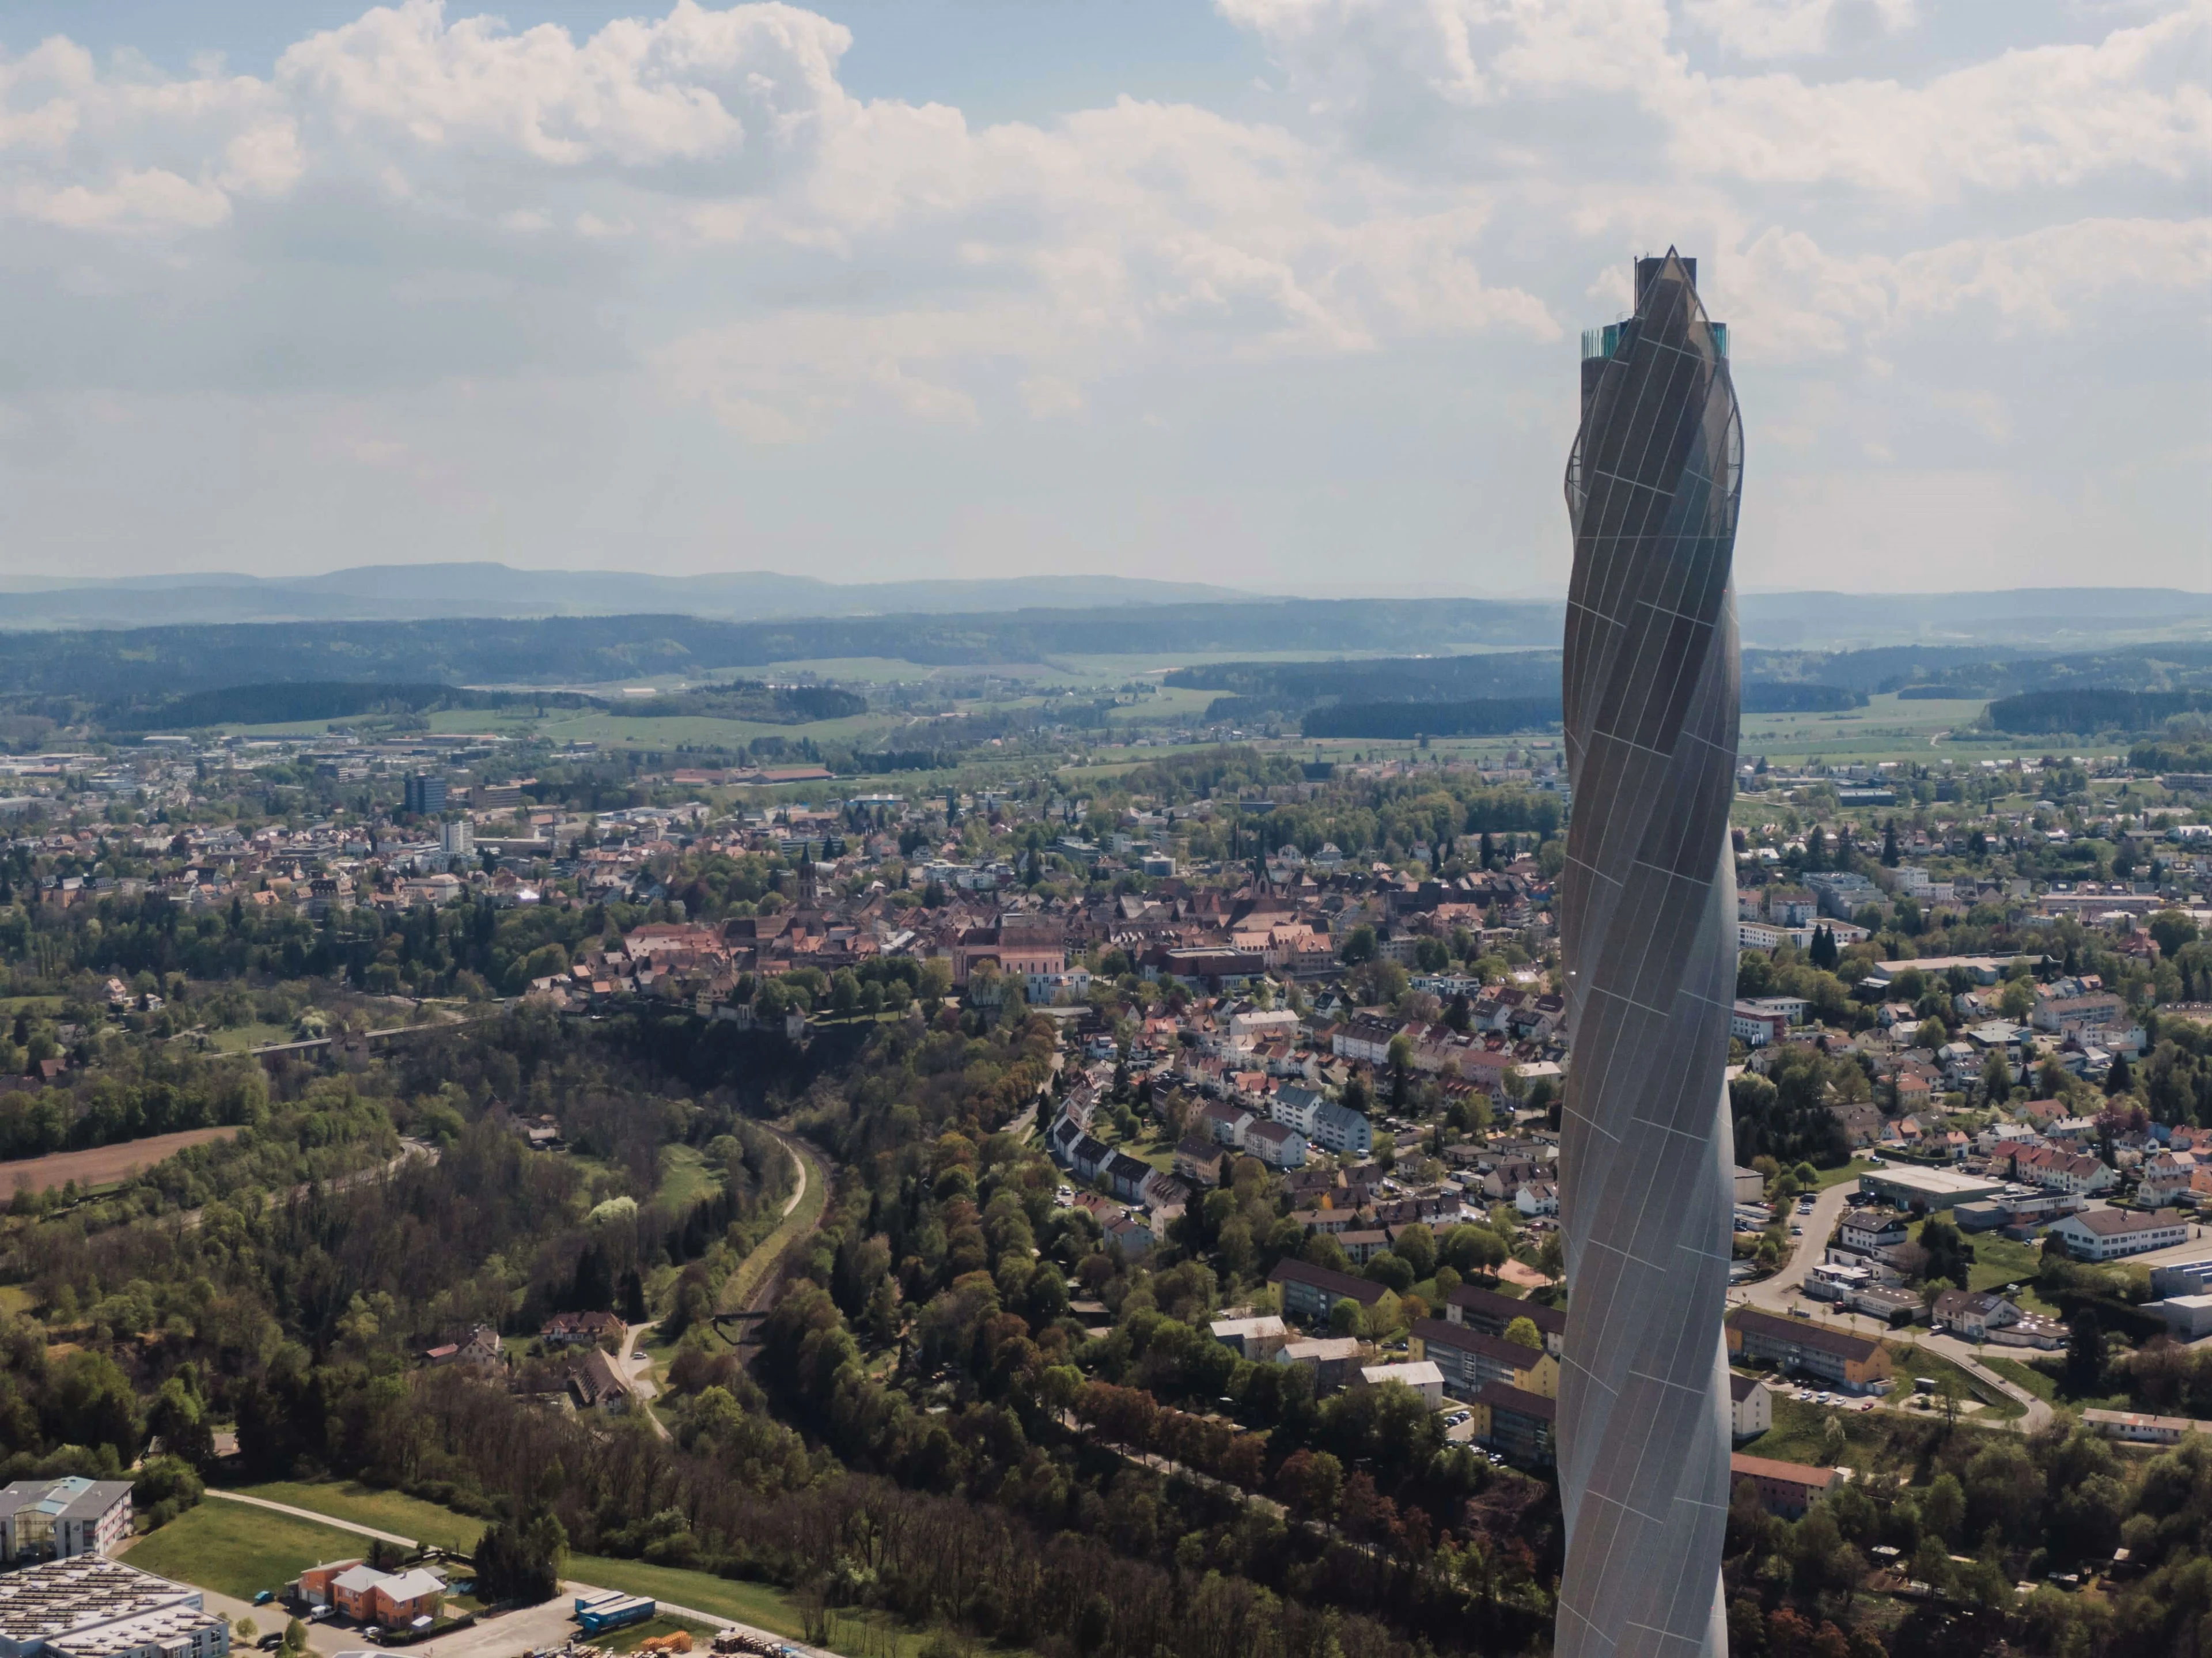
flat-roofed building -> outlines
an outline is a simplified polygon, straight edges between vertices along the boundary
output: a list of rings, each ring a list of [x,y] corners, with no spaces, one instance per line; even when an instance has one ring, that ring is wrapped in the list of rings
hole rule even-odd
[[[229,1649],[230,1627],[226,1619],[206,1610],[201,1592],[88,1552],[48,1561],[0,1576],[0,1658],[224,1658]]]
[[[1271,1358],[1290,1339],[1282,1318],[1268,1315],[1252,1317],[1212,1321],[1208,1328],[1213,1339],[1246,1359],[1259,1363]]]
[[[1924,1212],[1952,1207],[1957,1204],[1999,1196],[2008,1183],[2006,1180],[1966,1175],[1950,1169],[1891,1163],[1861,1174],[1858,1179],[1861,1192],[1905,1210]]]
[[[1273,1363],[1304,1366],[1313,1371],[1316,1394],[1327,1393],[1344,1385],[1361,1355],[1361,1343],[1352,1337],[1291,1339],[1276,1351]]]
[[[2212,1294],[2196,1294],[2168,1297],[2146,1304],[2145,1310],[2164,1316],[2173,1338],[2183,1342],[2193,1341],[2212,1333]]]
[[[2171,1445],[2178,1444],[2191,1435],[2212,1433],[2212,1424],[2195,1419],[2094,1408],[2082,1411],[2083,1424],[2105,1436],[2129,1442]]]
[[[1413,1362],[1383,1363],[1362,1367],[1359,1372],[1362,1385],[1377,1387],[1395,1382],[1416,1393],[1431,1412],[1442,1408],[1443,1376],[1437,1363],[1418,1360]]]

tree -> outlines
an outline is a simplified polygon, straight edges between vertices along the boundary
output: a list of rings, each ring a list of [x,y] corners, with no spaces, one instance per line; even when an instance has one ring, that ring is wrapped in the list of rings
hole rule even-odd
[[[1981,1084],[1987,1100],[1993,1106],[2009,1100],[2013,1079],[2011,1069],[2002,1049],[1993,1048],[1985,1059],[1981,1074]]]
[[[1895,818],[1892,817],[1885,825],[1881,861],[1884,867],[1896,868],[1899,862],[1899,853]]]
[[[2104,1085],[2104,1091],[2108,1097],[2130,1091],[2132,1087],[2132,1075],[2124,1053],[2116,1053],[2113,1056]]]
[[[2157,944],[2162,956],[2171,958],[2188,944],[2195,941],[2200,936],[2197,923],[2187,913],[2178,910],[2164,910],[2154,914],[2148,920],[2147,930]]]
[[[1808,950],[1808,959],[1814,967],[1825,972],[1833,972],[1840,961],[1840,952],[1832,930],[1824,926],[1816,929]]]
[[[1919,1504],[1922,1521],[1932,1535],[1946,1546],[1957,1539],[1966,1518],[1965,1491],[1956,1475],[1948,1471],[1937,1474]]]
[[[1544,1345],[1541,1334],[1533,1320],[1524,1315],[1510,1321],[1504,1332],[1504,1339],[1513,1344],[1540,1352]]]
[[[2106,1346],[2100,1320],[2093,1309],[2082,1308],[2069,1321],[2069,1340],[2065,1369],[2069,1388],[2077,1397],[2093,1397],[2101,1393],[2107,1361]]]
[[[565,1532],[550,1512],[541,1512],[526,1522],[504,1520],[486,1529],[477,1546],[475,1559],[480,1598],[533,1606],[551,1599],[558,1592],[560,1574],[568,1544]]]
[[[1970,1276],[1975,1252],[1953,1222],[1940,1217],[1932,1217],[1922,1224],[1918,1241],[1927,1257],[1923,1276],[1927,1280],[1947,1279],[1960,1289],[1971,1289]]]

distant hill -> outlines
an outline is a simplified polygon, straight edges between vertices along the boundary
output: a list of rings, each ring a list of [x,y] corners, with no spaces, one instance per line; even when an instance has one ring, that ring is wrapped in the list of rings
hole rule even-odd
[[[601,571],[529,571],[494,562],[360,567],[295,579],[197,574],[91,580],[27,579],[0,580],[0,626],[16,629],[135,627],[162,623],[216,624],[259,622],[441,619],[457,616],[517,617],[661,613],[728,620],[1013,610],[1037,607],[1146,605],[1244,602],[1253,596],[1222,586],[1096,575],[843,584],[757,570],[681,577]]]
[[[991,615],[1021,610],[1273,604],[1295,600],[1290,593],[1098,574],[842,583],[762,570],[678,576],[614,571],[527,571],[485,562],[357,567],[319,574],[269,578],[212,572],[108,579],[0,576],[0,629],[83,629],[164,625],[662,615],[738,622],[878,616]],[[1751,593],[1739,598],[1740,629],[1747,649],[1839,651],[1884,647],[1979,647],[2008,657],[2163,640],[2212,639],[2212,594],[2168,590],[2094,587],[1924,594]],[[1560,600],[1498,601],[1444,597],[1446,605],[1488,604],[1554,618],[1546,636],[1520,642],[1556,644]],[[1256,572],[1250,588],[1269,586]]]
[[[1993,701],[1987,713],[1990,726],[1997,731],[2022,735],[2094,735],[2106,732],[2138,732],[2155,731],[2177,715],[2212,712],[2212,689],[2140,691],[2108,688],[2084,688],[2025,693]]]
[[[2212,593],[2158,588],[2088,587],[2017,589],[1955,593],[1847,594],[1809,592],[1742,594],[1738,598],[1739,629],[1746,648],[1857,650],[1882,646],[1987,647],[2011,657],[2038,650],[2075,651],[2110,645],[2170,639],[2212,639]]]
[[[891,658],[937,665],[1019,665],[1070,656],[1171,652],[1195,656],[1267,650],[1323,653],[1415,648],[1438,652],[1557,638],[1561,625],[1560,607],[1445,601],[1245,601],[999,612],[819,617],[740,623],[675,615],[188,625],[125,629],[0,632],[0,695],[137,702],[237,685],[331,680],[417,684],[576,686],[660,676],[697,676],[781,662],[860,657]]]

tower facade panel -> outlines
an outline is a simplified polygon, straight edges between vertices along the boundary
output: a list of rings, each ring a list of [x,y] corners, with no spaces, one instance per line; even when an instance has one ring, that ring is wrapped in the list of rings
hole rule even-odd
[[[1581,425],[1567,469],[1566,495],[1575,546],[1564,647],[1565,738],[1573,809],[1559,908],[1576,1054],[1564,1102],[1560,1197],[1571,1294],[1558,1416],[1558,1450],[1567,1540],[1556,1643],[1560,1658],[1722,1658],[1727,1649],[1719,1571],[1729,1497],[1729,1400],[1722,1325],[1730,1246],[1734,1155],[1723,1079],[1735,965],[1734,865],[1728,826],[1738,739],[1738,657],[1731,563],[1741,473],[1741,440],[1723,327],[1705,316],[1692,262],[1670,252],[1638,263],[1634,318],[1585,336]]]

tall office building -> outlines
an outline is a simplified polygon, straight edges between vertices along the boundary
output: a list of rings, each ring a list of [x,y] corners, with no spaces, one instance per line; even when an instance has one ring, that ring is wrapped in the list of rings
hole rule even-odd
[[[428,773],[410,773],[404,782],[403,810],[409,814],[434,816],[443,811],[447,805],[447,785],[444,776]]]
[[[1636,262],[1634,317],[1584,335],[1581,424],[1565,477],[1575,552],[1565,639],[1563,708],[1573,810],[1559,914],[1576,1053],[1563,1113],[1561,1199],[1570,1299],[1556,1429],[1567,1543],[1555,1649],[1560,1658],[1722,1658],[1727,1646],[1719,1574],[1729,1491],[1730,1409],[1722,1325],[1730,1246],[1733,1153],[1723,1078],[1735,961],[1733,860],[1727,827],[1738,739],[1738,653],[1731,569],[1742,448],[1723,325],[1708,320],[1695,288],[1695,264],[1672,251]]]

